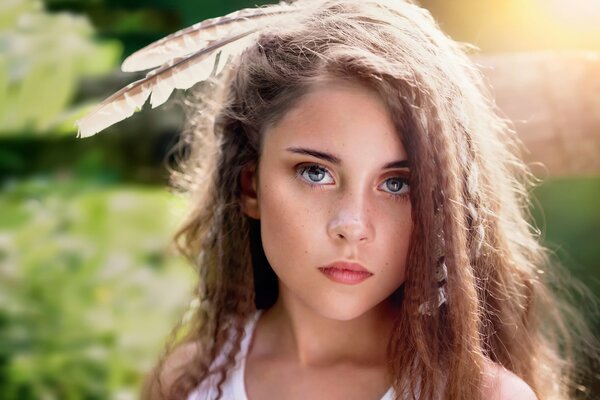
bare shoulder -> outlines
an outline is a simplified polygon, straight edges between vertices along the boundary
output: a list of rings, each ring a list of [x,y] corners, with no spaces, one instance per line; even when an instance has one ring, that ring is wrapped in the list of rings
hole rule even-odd
[[[490,362],[486,366],[483,381],[483,398],[491,400],[537,400],[537,397],[530,386],[518,376],[498,364]]]
[[[175,379],[179,376],[181,370],[184,368],[199,356],[200,346],[196,343],[190,342],[180,344],[169,353],[164,361],[160,374],[161,380],[168,386],[173,383]]]
[[[189,342],[183,343],[175,347],[155,369],[149,373],[144,382],[144,394],[143,398],[148,399],[162,399],[164,396],[160,395],[170,388],[180,376],[185,367],[198,357],[199,349],[198,343]]]

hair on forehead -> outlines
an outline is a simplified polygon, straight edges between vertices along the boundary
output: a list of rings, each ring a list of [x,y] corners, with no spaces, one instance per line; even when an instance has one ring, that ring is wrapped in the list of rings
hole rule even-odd
[[[451,69],[446,65],[465,63],[464,55],[457,54],[457,45],[431,25],[431,18],[427,12],[410,3],[398,2],[372,2],[307,1],[298,3],[306,6],[306,10],[292,21],[284,21],[263,31],[255,45],[246,50],[233,70],[229,99],[231,106],[222,110],[225,117],[232,111],[232,119],[241,122],[250,134],[251,145],[258,150],[263,127],[274,123],[312,87],[317,87],[325,79],[337,79],[359,83],[378,92],[389,107],[393,107],[397,123],[405,125],[409,114],[406,109],[441,106],[460,90],[458,85],[473,83],[466,81],[465,71],[460,68]],[[403,126],[398,131],[405,132],[411,127]],[[419,119],[426,124],[427,118],[421,115]],[[463,91],[474,90],[467,87]]]

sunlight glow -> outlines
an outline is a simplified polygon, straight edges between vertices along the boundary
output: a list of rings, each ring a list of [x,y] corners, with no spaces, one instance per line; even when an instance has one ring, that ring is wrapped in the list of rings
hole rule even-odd
[[[557,19],[563,22],[574,25],[574,27],[583,27],[580,25],[586,25],[587,28],[600,28],[600,0],[538,0],[542,5],[548,7],[550,13],[554,14]]]

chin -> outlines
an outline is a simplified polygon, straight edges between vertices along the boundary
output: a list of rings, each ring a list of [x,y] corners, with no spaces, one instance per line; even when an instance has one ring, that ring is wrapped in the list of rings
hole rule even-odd
[[[367,304],[350,301],[341,301],[339,300],[335,302],[329,302],[325,307],[321,304],[312,307],[316,313],[325,318],[338,321],[350,321],[360,317],[372,310],[378,303]]]

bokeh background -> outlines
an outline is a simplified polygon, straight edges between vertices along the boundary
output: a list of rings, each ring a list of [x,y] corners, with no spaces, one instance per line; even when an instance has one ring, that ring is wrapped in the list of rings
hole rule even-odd
[[[141,380],[159,354],[170,330],[188,307],[195,278],[191,268],[169,248],[169,241],[186,208],[185,200],[167,190],[169,152],[182,126],[182,112],[172,103],[151,112],[145,110],[89,139],[75,139],[74,122],[98,102],[138,76],[118,72],[119,63],[131,52],[167,34],[202,20],[266,1],[70,0],[2,0],[0,7],[0,399],[132,399],[138,396]],[[579,49],[600,51],[600,0],[424,0],[420,3],[431,11],[443,29],[455,39],[477,45],[483,54]],[[578,278],[596,298],[600,292],[600,179],[596,173],[546,179],[533,191],[532,214],[544,241],[571,276]],[[582,399],[600,396],[597,372],[581,395]],[[581,305],[596,333],[600,333],[600,322],[584,299]]]

